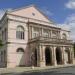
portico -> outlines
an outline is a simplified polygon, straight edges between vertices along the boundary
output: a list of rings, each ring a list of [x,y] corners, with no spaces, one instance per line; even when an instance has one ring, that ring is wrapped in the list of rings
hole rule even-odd
[[[37,66],[43,67],[48,66],[54,66],[61,65],[72,64],[73,62],[73,58],[72,54],[73,50],[72,52],[72,46],[70,45],[54,44],[46,43],[45,41],[45,43],[41,43],[39,44],[38,42],[37,46],[35,43],[30,45],[31,47],[36,47],[37,56],[36,54],[37,58],[37,60],[34,60],[34,64],[36,61],[37,63],[36,67]],[[30,51],[33,51],[34,55],[35,54],[33,50]],[[67,48],[67,53],[66,51]],[[36,58],[35,56],[34,58]],[[34,48],[34,49],[35,49],[36,48]],[[33,60],[32,59],[32,61],[33,61]]]

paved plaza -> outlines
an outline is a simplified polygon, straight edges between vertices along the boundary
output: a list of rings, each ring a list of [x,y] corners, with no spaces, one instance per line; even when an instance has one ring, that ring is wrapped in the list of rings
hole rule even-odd
[[[11,73],[7,73],[3,74],[4,73],[0,74],[1,75],[75,75],[75,66],[71,67],[62,68],[50,69],[37,71],[32,72],[34,71],[26,72],[24,72],[24,71],[20,73],[21,72],[17,73],[15,72]]]

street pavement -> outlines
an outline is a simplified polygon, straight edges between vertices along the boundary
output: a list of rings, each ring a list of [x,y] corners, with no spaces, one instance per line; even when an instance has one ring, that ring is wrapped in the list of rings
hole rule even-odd
[[[43,70],[32,72],[27,72],[17,73],[13,73],[1,74],[2,75],[75,75],[75,65],[74,67],[70,67],[62,68],[53,69]]]

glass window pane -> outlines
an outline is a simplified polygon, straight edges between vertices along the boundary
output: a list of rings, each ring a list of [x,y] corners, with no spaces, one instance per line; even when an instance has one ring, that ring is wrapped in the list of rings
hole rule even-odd
[[[24,39],[24,28],[22,26],[18,26],[17,29],[16,34],[16,38],[20,39]]]

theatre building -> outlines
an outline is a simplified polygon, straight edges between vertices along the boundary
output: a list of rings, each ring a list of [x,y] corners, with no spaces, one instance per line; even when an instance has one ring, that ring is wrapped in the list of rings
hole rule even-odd
[[[46,15],[42,14],[44,13],[35,6],[33,5],[25,7],[22,8],[16,9],[10,11],[6,11],[4,15],[0,21],[0,37],[3,43],[3,45],[0,49],[0,67],[15,68],[13,67],[22,66],[26,67],[29,66],[42,67],[51,66],[66,65],[73,64],[74,55],[73,52],[73,43],[71,39],[70,38],[70,31],[61,28],[57,26],[57,24],[53,22],[54,21],[48,19]]]

